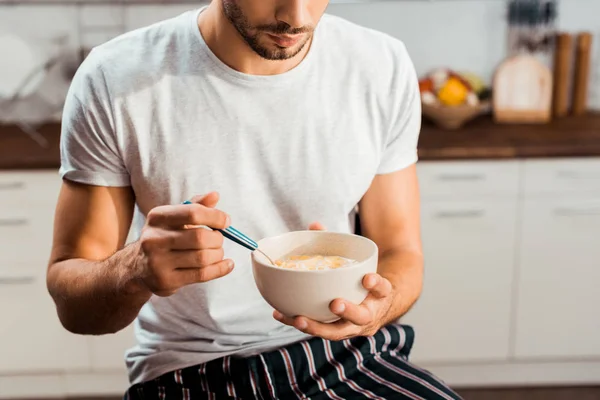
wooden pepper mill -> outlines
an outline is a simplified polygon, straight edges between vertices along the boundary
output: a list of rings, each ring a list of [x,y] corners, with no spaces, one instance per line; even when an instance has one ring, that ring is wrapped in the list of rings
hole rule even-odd
[[[554,66],[554,80],[553,103],[553,115],[557,117],[563,117],[568,114],[570,98],[569,94],[572,72],[572,61],[573,39],[572,35],[568,33],[559,33],[556,37],[556,44]]]
[[[575,59],[575,65],[573,91],[572,111],[571,114],[577,116],[585,114],[587,110],[587,103],[590,71],[591,55],[592,36],[589,32],[579,33],[577,37]]]

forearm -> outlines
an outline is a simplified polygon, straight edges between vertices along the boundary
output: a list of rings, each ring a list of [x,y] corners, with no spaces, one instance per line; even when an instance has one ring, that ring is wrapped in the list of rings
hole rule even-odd
[[[385,318],[385,324],[395,321],[409,311],[421,294],[423,283],[423,257],[420,252],[404,250],[393,250],[381,253],[379,259],[378,273],[385,278],[389,280],[392,285],[392,300],[390,308]]]
[[[47,281],[48,289],[55,302],[60,320],[64,327],[73,333],[98,335],[117,332],[127,326],[134,320],[142,306],[150,297],[150,292],[141,285],[136,278],[136,268],[139,251],[139,245],[135,243],[117,252],[106,260],[100,261],[93,261],[81,259],[71,259],[58,262],[52,265],[48,271]]]

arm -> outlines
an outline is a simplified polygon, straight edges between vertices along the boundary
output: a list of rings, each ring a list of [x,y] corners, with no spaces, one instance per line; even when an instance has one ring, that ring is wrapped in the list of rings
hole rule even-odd
[[[186,285],[205,282],[229,274],[233,268],[233,261],[223,259],[223,237],[220,232],[201,229],[186,229],[188,225],[204,225],[224,230],[229,224],[229,216],[214,208],[218,201],[218,194],[214,193],[194,198],[191,205],[159,206],[149,212],[140,240],[122,249],[131,222],[134,198],[131,188],[111,188],[76,184],[65,181],[60,195],[56,212],[53,248],[47,276],[48,289],[56,304],[59,317],[64,327],[72,332],[82,334],[98,334],[114,333],[129,325],[152,294],[170,296]]]
[[[191,200],[198,204],[158,207],[150,211],[140,240],[122,249],[131,222],[134,198],[131,188],[112,188],[75,184],[65,180],[57,205],[52,253],[47,276],[48,289],[56,304],[59,317],[64,327],[72,332],[82,334],[103,334],[117,332],[130,324],[151,295],[170,296],[186,285],[208,281],[228,274],[233,268],[232,260],[223,260],[222,236],[219,232],[200,229],[186,229],[185,225],[204,225],[222,229],[229,224],[227,216],[214,208],[219,200],[216,192]]]
[[[62,187],[56,210],[52,251],[47,276],[48,289],[57,306],[57,312],[63,326],[71,332],[85,334],[100,334],[117,332],[131,323],[151,293],[138,284],[134,278],[139,250],[139,244],[133,244],[122,250],[131,223],[134,204],[134,197],[130,187],[117,187],[113,188],[78,184],[65,180]]]
[[[380,249],[378,273],[392,284],[391,297],[391,306],[384,318],[383,324],[396,320],[407,312],[417,300],[421,293],[423,281],[423,258],[420,233],[420,214],[418,185],[415,164],[409,167],[399,171],[375,177],[369,189],[363,198],[359,206],[363,234],[375,242]]]

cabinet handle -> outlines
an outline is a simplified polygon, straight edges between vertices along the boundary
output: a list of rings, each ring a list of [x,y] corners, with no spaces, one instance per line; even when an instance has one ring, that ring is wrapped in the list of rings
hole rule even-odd
[[[438,175],[438,180],[443,181],[478,181],[485,180],[486,176],[481,174],[440,174],[442,175]]]
[[[600,174],[592,173],[586,173],[574,171],[563,170],[557,172],[557,177],[561,179],[577,180],[582,179],[600,179]]]
[[[23,182],[0,182],[0,190],[15,190],[24,189],[25,187],[25,183]]]
[[[579,209],[575,208],[559,208],[554,210],[555,215],[560,216],[589,216],[600,215],[600,208],[583,208]]]
[[[31,276],[22,276],[20,277],[0,277],[0,285],[21,285],[30,284],[34,282],[35,281],[35,277]]]
[[[6,218],[4,219],[0,219],[0,227],[3,226],[24,226],[28,224],[28,220],[27,219],[17,218]]]
[[[478,218],[483,217],[485,213],[484,210],[458,210],[456,211],[441,211],[436,213],[434,217],[442,219],[459,218]]]

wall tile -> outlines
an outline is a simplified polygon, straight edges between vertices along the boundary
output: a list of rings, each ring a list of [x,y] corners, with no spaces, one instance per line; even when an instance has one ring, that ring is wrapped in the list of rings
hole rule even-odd
[[[444,66],[460,70],[470,70],[489,79],[493,68],[501,59],[506,43],[506,30],[504,20],[504,0],[471,1],[465,0],[450,1],[418,2],[385,2],[370,4],[359,3],[355,4],[333,4],[329,6],[328,12],[348,19],[359,24],[382,31],[402,40],[407,46],[419,74],[424,74],[431,69]]]
[[[192,4],[181,4],[179,5],[148,5],[128,6],[126,13],[126,25],[128,30],[131,30],[143,27],[178,15],[192,9],[198,8],[200,7]]]
[[[80,21],[83,27],[110,27],[119,28],[124,26],[125,18],[125,7],[117,5],[108,5],[104,6],[100,5],[83,5],[80,10]]]
[[[29,37],[38,41],[44,42],[56,36],[65,35],[75,40],[77,36],[78,19],[77,7],[73,6],[34,6],[20,5],[16,6],[6,5],[0,5],[0,32],[6,31]]]
[[[506,56],[506,27],[505,14],[506,0],[488,0],[482,1],[464,0],[398,1],[391,2],[353,3],[343,3],[331,2],[328,12],[348,19],[362,25],[380,30],[400,39],[406,44],[419,74],[424,74],[433,68],[445,66],[460,70],[470,70],[490,81],[497,65]],[[121,6],[100,5],[102,0],[94,1],[78,10],[76,6],[53,6],[1,5],[4,0],[0,0],[0,31],[16,32],[35,42],[48,45],[49,38],[63,34],[73,43],[81,43],[87,46],[95,46],[121,33]],[[600,0],[561,0],[560,5],[559,27],[570,31],[591,30],[595,35],[593,64],[590,89],[590,100],[594,108],[600,109],[600,21],[597,17],[600,13]],[[129,5],[124,8],[125,30],[133,30],[177,15],[203,5],[200,0],[195,4],[179,4],[133,5],[136,0],[129,0]],[[84,29],[78,34],[79,21]]]

